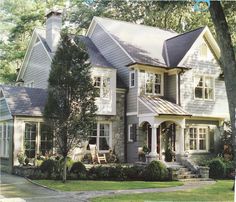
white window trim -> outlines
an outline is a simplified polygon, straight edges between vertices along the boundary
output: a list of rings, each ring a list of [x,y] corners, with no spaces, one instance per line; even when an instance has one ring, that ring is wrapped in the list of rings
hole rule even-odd
[[[96,121],[97,127],[97,132],[96,141],[96,145],[98,152],[103,153],[107,153],[110,151],[108,150],[112,148],[112,123],[107,121],[98,121],[97,123]],[[100,132],[100,124],[109,124],[109,149],[107,150],[99,150],[99,146]],[[92,136],[90,137],[94,137],[96,136]]]
[[[164,74],[160,72],[145,71],[145,77],[144,86],[145,94],[148,95],[152,95],[163,96],[164,94]],[[161,93],[159,94],[157,94],[153,92],[154,93],[146,93],[146,81],[147,73],[155,75],[156,74],[162,75],[161,76],[161,85],[160,83],[161,87],[160,86]],[[154,85],[153,87],[153,91],[155,89]],[[155,83],[154,84],[155,86]]]
[[[93,78],[98,77],[100,77],[100,85],[99,87],[95,86],[94,87],[99,89],[100,90],[99,94],[99,98],[98,96],[97,98],[105,100],[110,100],[112,92],[111,91],[111,87],[112,89],[111,84],[111,78],[112,77],[108,76],[94,75]],[[108,97],[104,97],[103,94],[104,96],[103,89],[103,83],[104,79],[109,79],[110,81],[109,88],[109,92]]]
[[[27,82],[23,85],[25,86],[23,87],[34,88],[34,81],[32,80],[32,81]]]
[[[134,88],[135,86],[135,71],[133,70],[134,71],[130,71],[129,74],[129,88]],[[132,73],[134,76],[134,85],[132,85]]]
[[[4,143],[6,146],[5,148],[3,147],[0,148],[0,157],[3,158],[8,158],[10,157],[9,150],[10,139],[8,131],[8,126],[9,126],[7,122],[2,122],[0,123],[1,127],[2,136],[1,140],[3,145]],[[6,126],[6,130],[5,139],[4,137],[3,130],[4,132],[4,124],[6,125],[5,128]]]
[[[133,142],[133,139],[130,138],[130,134],[131,136],[130,131],[131,133],[131,128],[133,125],[134,124],[129,124],[128,127],[128,142]]]
[[[197,130],[197,149],[195,150],[190,150],[190,148],[189,148],[188,152],[191,153],[205,153],[209,152],[209,127],[200,125],[196,126],[189,126],[188,131],[188,136],[190,136],[189,131],[190,128],[196,128]],[[199,129],[201,128],[206,129],[206,150],[199,150]],[[190,142],[187,143],[190,144]],[[190,147],[190,145],[188,146]]]
[[[194,78],[194,87],[193,92],[194,96],[194,100],[198,100],[211,101],[215,101],[215,78],[213,76],[207,75],[195,75]],[[213,79],[213,99],[206,99],[205,96],[205,78],[209,78]],[[196,77],[203,77],[203,86],[204,84],[203,89],[203,98],[197,98],[195,95],[195,91],[196,85],[195,87],[196,81]]]

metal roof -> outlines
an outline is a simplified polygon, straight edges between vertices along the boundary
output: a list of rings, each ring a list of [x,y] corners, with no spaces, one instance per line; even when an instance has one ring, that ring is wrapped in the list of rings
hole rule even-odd
[[[169,101],[168,101],[156,96],[150,96],[142,95],[144,96],[139,96],[139,100],[146,104],[149,109],[155,113],[159,115],[168,115],[185,116],[191,116],[191,114],[189,113],[180,106],[176,104]]]
[[[33,88],[22,87],[10,86],[6,86],[2,85],[0,88],[2,90],[7,103],[8,104],[11,115],[16,116],[14,115],[29,116],[43,116],[44,107],[46,103],[47,97],[47,93],[45,89]]]

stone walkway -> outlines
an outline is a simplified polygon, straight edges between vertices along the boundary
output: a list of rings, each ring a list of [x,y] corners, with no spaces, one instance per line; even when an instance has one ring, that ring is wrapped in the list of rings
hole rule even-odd
[[[0,199],[0,202],[60,202],[88,202],[91,198],[108,195],[121,194],[136,194],[141,193],[162,192],[166,192],[181,191],[193,189],[202,187],[208,185],[214,184],[216,181],[194,181],[184,182],[183,186],[172,187],[168,188],[155,188],[143,189],[121,190],[97,191],[92,191],[70,192],[63,192],[51,190],[37,185],[33,184],[24,178],[19,177],[2,173],[1,176]]]

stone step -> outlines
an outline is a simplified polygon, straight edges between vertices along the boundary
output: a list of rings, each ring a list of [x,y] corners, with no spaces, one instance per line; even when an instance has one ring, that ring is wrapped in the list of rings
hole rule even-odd
[[[178,175],[178,179],[187,179],[198,178],[198,175],[194,174],[190,174],[184,175],[186,174],[182,175]]]

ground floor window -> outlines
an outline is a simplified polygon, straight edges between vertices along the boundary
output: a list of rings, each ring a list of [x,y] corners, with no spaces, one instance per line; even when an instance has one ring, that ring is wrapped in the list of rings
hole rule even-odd
[[[96,144],[98,150],[101,151],[108,151],[111,147],[111,123],[107,123],[99,122],[98,123],[94,125],[91,135],[89,138],[89,144]]]
[[[4,157],[8,158],[9,156],[9,127],[11,126],[7,124],[9,123],[4,122],[6,123],[0,123],[0,157]]]
[[[28,158],[35,158],[37,153],[44,155],[45,155],[51,151],[53,147],[53,135],[52,131],[49,126],[46,125],[42,123],[34,122],[29,122],[25,123],[25,128],[24,145],[25,153]]]
[[[208,129],[207,127],[190,127],[188,131],[189,135],[189,150],[196,151],[206,151],[207,149],[207,145]]]

